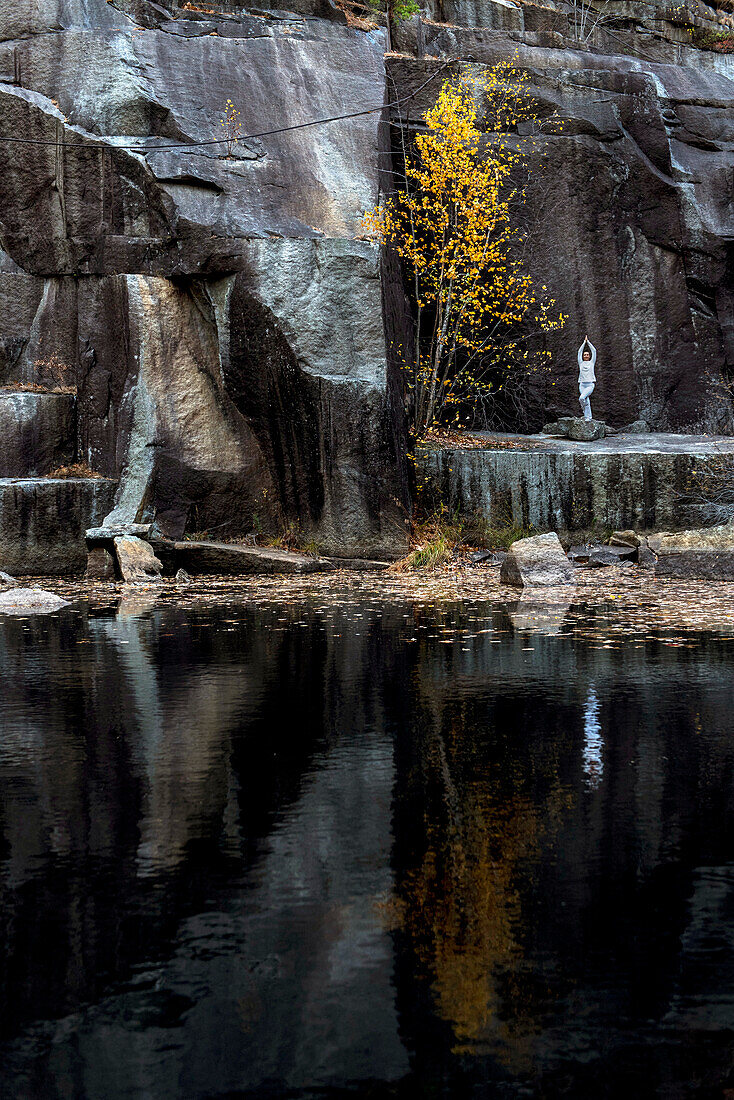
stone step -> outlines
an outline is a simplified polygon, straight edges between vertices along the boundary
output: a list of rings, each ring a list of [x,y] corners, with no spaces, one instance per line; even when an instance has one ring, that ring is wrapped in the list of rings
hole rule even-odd
[[[99,525],[112,508],[117,483],[109,479],[80,478],[68,479],[36,478],[2,478],[0,482],[0,569],[16,576],[41,575],[70,575],[84,572],[87,560],[86,529]]]
[[[151,549],[169,577],[181,570],[188,574],[210,575],[283,574],[328,572],[344,569],[363,572],[376,572],[389,568],[389,561],[348,558],[315,558],[299,553],[251,545],[189,540],[177,541],[158,536],[152,536],[152,524],[128,523],[91,528],[85,533],[89,554],[87,574],[89,579],[110,579],[121,572],[119,542],[127,540],[136,543],[141,541]]]
[[[75,461],[75,411],[76,399],[73,394],[42,393],[22,391],[0,391],[0,478],[42,476]]]
[[[332,561],[284,550],[236,544],[189,541],[173,541],[152,538],[150,542],[156,555],[163,564],[165,573],[174,573],[181,568],[191,575],[200,574],[240,575],[247,574],[297,574],[333,571],[336,567]]]

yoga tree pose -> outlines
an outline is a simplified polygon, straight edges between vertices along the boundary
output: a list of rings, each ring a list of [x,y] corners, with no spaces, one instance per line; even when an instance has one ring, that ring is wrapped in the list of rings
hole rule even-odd
[[[579,400],[582,407],[583,415],[586,420],[592,420],[590,397],[595,387],[595,366],[597,353],[587,334],[578,350],[579,382]]]

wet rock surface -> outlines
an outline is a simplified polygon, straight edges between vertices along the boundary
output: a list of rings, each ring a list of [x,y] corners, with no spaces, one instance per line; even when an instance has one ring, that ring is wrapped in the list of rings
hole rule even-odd
[[[544,587],[570,585],[575,584],[573,567],[567,558],[557,534],[549,533],[518,540],[512,544],[501,566],[500,578],[503,583],[521,587]]]
[[[59,369],[78,390],[78,456],[121,483],[110,523],[156,522],[159,531],[176,539],[193,530],[215,529],[228,536],[252,531],[255,517],[273,533],[295,522],[333,553],[393,558],[405,550],[405,484],[400,457],[403,427],[392,406],[378,249],[354,238],[363,211],[375,202],[379,174],[379,111],[331,127],[292,129],[268,139],[242,140],[227,158],[219,124],[228,97],[239,106],[243,131],[266,130],[382,104],[384,96],[383,33],[356,34],[328,0],[313,11],[265,16],[212,10],[210,15],[140,3],[128,13],[100,0],[62,5],[48,27],[40,12],[2,10],[0,56],[13,73],[0,90],[2,125],[43,144],[14,147],[0,186],[3,217],[0,268],[0,380],[48,384]],[[123,142],[145,146],[144,157],[114,146]]]
[[[422,62],[420,76],[451,54],[490,64],[517,51],[518,64],[530,74],[530,91],[545,112],[557,109],[564,122],[560,132],[542,137],[546,159],[527,192],[527,224],[533,227],[529,264],[536,281],[548,286],[569,320],[565,328],[549,336],[547,346],[553,356],[552,376],[532,384],[522,412],[525,430],[537,430],[578,405],[576,348],[587,331],[600,351],[592,404],[595,415],[616,428],[643,418],[654,431],[699,431],[732,433],[734,420],[725,378],[734,357],[734,296],[732,292],[730,242],[734,225],[734,210],[724,183],[734,166],[734,68],[729,57],[717,57],[677,46],[657,53],[650,50],[650,35],[598,31],[591,50],[575,47],[564,13],[533,10],[561,26],[561,31],[523,32],[460,26],[423,26],[423,49],[439,60]],[[415,62],[396,57],[387,66],[401,94],[420,83]],[[460,4],[463,16],[451,23],[481,21],[475,4]],[[431,87],[421,94],[421,105],[435,94]],[[411,104],[411,118],[420,114]]]
[[[49,614],[55,612],[68,605],[68,601],[51,592],[36,588],[13,588],[0,592],[0,614],[15,615]]]

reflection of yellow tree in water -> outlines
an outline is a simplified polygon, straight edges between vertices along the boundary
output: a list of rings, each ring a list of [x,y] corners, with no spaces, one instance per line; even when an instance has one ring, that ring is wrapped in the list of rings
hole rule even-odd
[[[540,858],[542,842],[557,830],[570,799],[556,774],[547,777],[542,805],[522,793],[523,778],[502,774],[503,769],[478,759],[467,761],[467,732],[461,719],[445,734],[431,732],[424,746],[422,782],[433,791],[424,819],[425,845],[419,865],[411,869],[402,883],[402,926],[412,942],[420,972],[431,977],[437,1012],[453,1029],[456,1053],[490,1046],[496,1055],[505,1047],[503,1060],[516,1071],[529,1067],[534,993],[521,978],[523,916],[518,884],[522,864]]]

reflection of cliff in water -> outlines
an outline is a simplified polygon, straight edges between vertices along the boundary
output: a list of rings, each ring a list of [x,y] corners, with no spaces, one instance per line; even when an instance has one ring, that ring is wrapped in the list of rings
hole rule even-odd
[[[343,1040],[354,1023],[344,1008],[349,985],[358,1022],[366,1004],[378,1025],[369,1075],[381,1069],[387,1048],[397,1044],[395,1019],[390,1020],[390,945],[380,911],[391,890],[389,861],[392,753],[377,682],[369,681],[371,639],[341,634],[337,614],[302,621],[299,610],[260,617],[238,608],[229,621],[168,611],[94,619],[65,616],[25,631],[21,623],[4,623],[0,635],[11,694],[2,701],[6,732],[0,750],[4,868],[2,905],[6,954],[12,961],[0,984],[6,1035],[37,1018],[61,1016],[125,982],[125,991],[66,1021],[82,1035],[74,1061],[84,1081],[98,1059],[100,1034],[108,1031],[107,1078],[97,1081],[91,1095],[124,1095],[135,1072],[150,1073],[168,1095],[185,1042],[153,1072],[150,1028],[186,1012],[192,1076],[211,1073],[209,1042],[222,1042],[230,1025],[240,1039],[240,1056],[225,1059],[231,1087],[247,1079],[244,1066],[277,1074],[283,1033],[298,1035],[297,1014],[314,1041],[295,1059],[304,1080],[324,1020],[288,995],[295,982],[318,1005],[330,981],[342,992],[330,1015]],[[307,928],[310,947],[294,966],[278,962]],[[376,970],[382,975],[386,1012],[377,1014],[361,983],[374,990]],[[363,1019],[354,1069],[365,1073]],[[145,970],[173,953],[173,961],[152,980]],[[361,851],[369,874],[352,867],[354,851]],[[123,1040],[131,1020],[136,1021],[134,1050]],[[263,1013],[260,986],[264,983],[273,1013]],[[192,997],[191,977],[203,968],[204,974]],[[214,1007],[201,996],[211,982]],[[52,1059],[43,1072],[51,1082],[55,1063]],[[245,877],[253,863],[260,869],[253,880]],[[396,1058],[403,1073],[404,1057],[398,1043]],[[390,1036],[378,1042],[386,1019]],[[362,961],[354,943],[363,936]]]
[[[427,1089],[449,1065],[467,1083],[496,1086],[517,1076],[543,1082],[548,1095],[595,1096],[605,1080],[655,1083],[681,1071],[668,1050],[661,1060],[639,1058],[639,1047],[676,1046],[685,1036],[677,1028],[680,971],[694,971],[696,1013],[705,1003],[709,1032],[732,1026],[734,997],[711,961],[706,965],[698,897],[703,893],[719,926],[713,937],[719,951],[724,942],[733,956],[725,974],[734,971],[734,877],[730,840],[734,805],[734,746],[729,736],[734,687],[726,646],[712,638],[694,653],[651,642],[610,650],[551,637],[559,632],[555,608],[519,614],[516,603],[471,653],[439,645],[420,662],[411,734],[398,741],[395,828],[400,1009],[416,1055],[413,1068]],[[688,1055],[716,1074],[734,1051],[729,1042],[714,1055],[705,1036],[697,1043],[687,1034]],[[687,941],[694,939],[700,956],[685,958]],[[712,863],[716,889],[710,887],[711,870],[697,871],[699,863]],[[689,903],[693,880],[704,879]],[[706,996],[711,981],[716,990],[714,1004]]]
[[[153,604],[93,618],[67,612],[53,619],[0,622],[0,659],[6,674],[0,708],[0,907],[6,963],[0,974],[0,1004],[5,1035],[4,1076],[32,1095],[53,1095],[62,1076],[80,1096],[202,1096],[270,1086],[276,1091],[383,1081],[448,1097],[464,1084],[495,1088],[503,1081],[542,1081],[547,1094],[589,1095],[602,1081],[665,1089],[666,1074],[708,1071],[717,1082],[734,1050],[722,1030],[734,1026],[734,933],[731,832],[734,749],[727,734],[734,690],[727,644],[710,636],[690,650],[634,640],[616,650],[570,637],[562,610],[510,605],[507,609],[308,605],[181,610]],[[668,1050],[686,1036],[677,1071]]]

